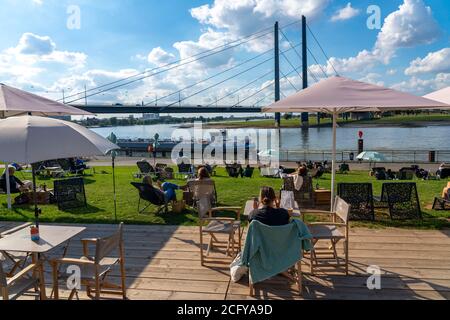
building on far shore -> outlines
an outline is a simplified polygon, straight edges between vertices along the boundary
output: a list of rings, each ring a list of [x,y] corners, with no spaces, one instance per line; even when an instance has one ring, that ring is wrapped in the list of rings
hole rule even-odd
[[[142,119],[145,120],[158,120],[160,119],[160,115],[156,113],[146,113],[145,115],[144,113]]]

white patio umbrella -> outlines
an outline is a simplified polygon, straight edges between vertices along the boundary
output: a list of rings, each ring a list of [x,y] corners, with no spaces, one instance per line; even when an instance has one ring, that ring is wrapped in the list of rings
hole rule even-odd
[[[357,160],[361,160],[375,162],[381,162],[386,161],[386,159],[384,155],[378,152],[368,151],[367,151],[360,153],[356,158]]]
[[[0,83],[0,119],[13,116],[24,115],[47,116],[82,115],[94,115],[86,111],[61,103],[43,97],[38,95],[34,94]]]
[[[332,178],[331,193],[331,204],[334,204],[336,161],[336,132],[338,115],[342,113],[351,112],[366,112],[370,111],[377,112],[400,110],[423,109],[450,109],[450,105],[394,90],[342,77],[336,76],[324,80],[312,86],[275,103],[263,109],[262,112],[266,113],[287,112],[318,112],[332,114],[333,116]]]
[[[38,224],[39,211],[37,207],[36,198],[35,164],[42,161],[63,158],[84,157],[107,154],[110,150],[119,149],[119,147],[90,130],[74,123],[56,119],[32,116],[20,116],[0,120],[0,160],[7,163],[18,162],[32,165],[34,196],[36,223]]]
[[[22,90],[0,83],[0,119],[13,116],[24,115],[47,116],[79,115],[92,115],[92,114],[83,110],[67,105]],[[7,170],[6,174],[7,192],[9,195],[9,175]],[[10,197],[8,197],[8,209],[11,209],[11,204]]]
[[[424,96],[425,98],[448,104],[450,104],[450,86],[434,92],[433,92]]]

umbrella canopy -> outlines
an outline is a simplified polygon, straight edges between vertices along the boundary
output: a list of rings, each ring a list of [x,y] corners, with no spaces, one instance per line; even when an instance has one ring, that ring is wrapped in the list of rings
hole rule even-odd
[[[433,100],[447,104],[450,104],[450,85],[449,87],[433,92],[424,96],[424,98],[430,99]]]
[[[47,160],[85,156],[105,155],[110,151],[119,147],[95,133],[79,125],[69,122],[57,119],[39,117],[35,116],[20,116],[0,120],[0,161],[7,162],[15,162],[27,164],[34,164],[38,162]],[[33,184],[36,225],[39,225],[39,210],[37,206],[35,174],[35,169],[33,165],[32,169],[33,175]],[[8,188],[8,204],[10,203],[9,186]],[[7,185],[9,185],[8,176],[7,174]]]
[[[333,147],[332,151],[333,157],[332,165],[331,204],[333,206],[334,200],[336,165],[336,138],[337,118],[339,113],[352,112],[362,112],[373,111],[378,112],[398,110],[425,109],[450,109],[450,105],[394,90],[359,81],[352,80],[344,77],[336,76],[324,80],[285,99],[279,101],[263,109],[262,112],[319,112],[333,114]]]
[[[92,115],[92,114],[83,110],[67,105],[12,87],[0,83],[0,118],[22,115],[26,115],[30,113],[36,116],[52,116],[75,115]]]
[[[386,161],[386,159],[384,155],[378,152],[367,151],[359,154],[357,157],[358,160],[362,160],[376,162],[381,162]]]
[[[110,150],[119,149],[119,147],[111,142],[90,130],[74,123],[56,119],[32,116],[20,116],[0,120],[0,161],[8,163],[16,162],[27,164],[31,164],[42,161],[54,159],[77,157],[84,157],[107,154]]]
[[[399,91],[341,77],[335,76],[322,81],[312,86],[273,104],[263,109],[263,112],[314,112],[333,113],[377,111],[388,111],[406,109],[436,109],[445,108],[449,109],[450,105]]]

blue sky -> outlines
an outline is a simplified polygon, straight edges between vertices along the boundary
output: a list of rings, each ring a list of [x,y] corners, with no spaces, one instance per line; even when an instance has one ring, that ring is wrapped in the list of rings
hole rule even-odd
[[[302,13],[306,15],[310,26],[331,59],[327,61],[309,34],[310,49],[318,61],[319,65],[309,56],[310,71],[319,79],[334,74],[333,66],[342,75],[418,94],[423,94],[450,85],[450,2],[438,0],[365,0],[352,2],[335,0],[213,0],[209,1],[167,0],[163,1],[145,0],[0,0],[2,9],[0,15],[0,81],[55,98],[61,98],[63,88],[68,95],[98,86],[199,53],[269,27],[277,20],[283,25],[298,19]],[[271,34],[258,40],[203,61],[178,68],[119,89],[89,98],[90,102],[146,103],[212,76],[269,49],[272,45]],[[222,103],[232,104],[253,94],[271,83],[272,75],[261,78],[236,94],[229,93],[271,71],[274,62],[270,61],[261,66],[185,101],[194,104],[207,104],[229,95]],[[281,67],[289,80],[283,79],[282,88],[284,96],[301,87],[300,79],[283,57]],[[181,97],[186,97],[251,66],[250,63],[229,73],[182,92]],[[381,11],[380,29],[369,30],[367,26],[367,7],[377,5]],[[66,11],[74,6],[79,9],[80,28],[69,29],[66,22],[73,16]],[[300,42],[300,26],[296,24],[283,30],[294,45]],[[261,103],[270,102],[270,88],[246,101],[246,105],[254,103],[268,95]],[[298,55],[292,50],[285,55],[296,68],[300,63]],[[285,39],[281,39],[282,50],[290,49]],[[179,98],[178,94],[167,99],[168,104]],[[270,52],[252,64],[272,56]]]

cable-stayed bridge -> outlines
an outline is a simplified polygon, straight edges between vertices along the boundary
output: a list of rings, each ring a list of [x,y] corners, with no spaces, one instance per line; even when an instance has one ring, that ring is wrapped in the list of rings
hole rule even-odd
[[[307,44],[309,34],[313,38],[316,47],[326,59],[326,64],[331,62],[319,41],[306,22],[306,17],[280,27],[277,21],[274,27],[270,27],[225,44],[173,62],[114,81],[67,95],[63,92],[63,97],[60,101],[96,114],[186,113],[260,113],[262,106],[267,105],[286,96],[284,91],[295,92],[308,87],[308,79],[317,82],[328,75],[311,48]],[[224,54],[233,54],[231,50],[246,49],[257,41],[268,41],[273,41],[273,46],[262,52],[253,55],[241,61],[236,61],[226,68],[195,82],[158,97],[154,94],[149,93],[155,99],[148,99],[149,95],[145,96],[140,104],[130,105],[116,103],[107,105],[93,102],[97,98],[122,90],[127,90],[130,86],[142,83],[146,80],[166,75],[170,72],[186,72],[186,67],[200,68],[198,63],[212,59]],[[287,35],[298,24],[302,25],[301,42],[295,44]],[[205,101],[205,95],[213,95],[219,93],[223,95],[207,99],[208,103],[195,103],[195,101]],[[315,61],[314,71],[308,65],[309,56]],[[275,114],[276,124],[280,123],[280,114]],[[308,121],[308,114],[302,114],[302,121]],[[230,103],[237,95],[238,101],[234,103]],[[300,89],[296,80],[300,80],[302,85]],[[336,70],[332,65],[333,71],[337,74]],[[238,80],[240,85],[235,85]]]

